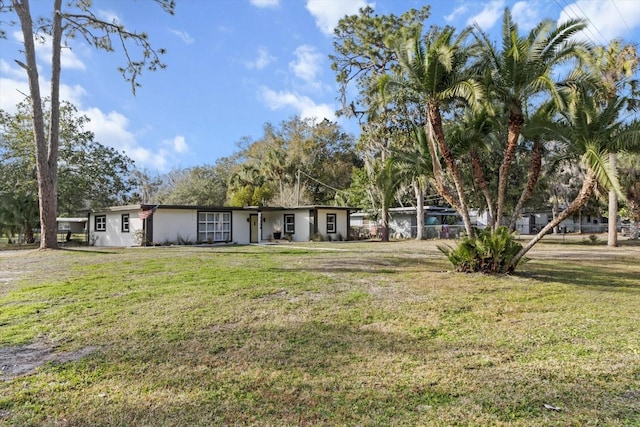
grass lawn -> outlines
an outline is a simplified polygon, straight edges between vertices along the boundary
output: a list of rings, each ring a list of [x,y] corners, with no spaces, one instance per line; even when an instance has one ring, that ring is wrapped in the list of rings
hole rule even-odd
[[[388,243],[321,243],[297,245],[107,249],[92,248],[52,251],[0,252],[0,425],[105,426],[319,425],[536,426],[640,426],[640,246],[611,247],[582,244],[541,243],[530,253],[530,259],[515,275],[496,277],[454,274],[432,241]]]

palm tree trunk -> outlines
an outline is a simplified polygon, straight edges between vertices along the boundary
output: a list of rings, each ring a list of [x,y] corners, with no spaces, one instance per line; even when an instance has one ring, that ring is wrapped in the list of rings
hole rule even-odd
[[[381,211],[381,238],[382,242],[389,242],[389,214],[388,207],[385,200],[382,200]]]
[[[578,195],[568,207],[550,222],[540,230],[540,232],[531,239],[518,253],[512,260],[510,265],[510,269],[513,270],[518,263],[527,252],[551,230],[564,220],[584,206],[593,193],[596,183],[596,178],[595,174],[591,169],[587,173],[581,189]]]
[[[492,228],[495,221],[495,212],[493,203],[491,197],[484,175],[480,160],[477,152],[474,148],[470,153],[472,164],[472,169],[476,184],[479,186],[487,204],[487,207],[489,214],[488,228]]]
[[[613,247],[618,247],[617,232],[617,221],[618,201],[616,191],[610,188],[609,193],[608,220],[608,246]],[[612,170],[616,170],[617,166],[617,153],[613,152],[609,152],[609,160],[610,166]]]
[[[446,165],[450,172],[454,183],[457,195],[457,203],[451,205],[457,209],[462,217],[466,232],[469,237],[473,237],[473,230],[465,197],[463,192],[462,183],[459,170],[457,166],[455,158],[448,145],[445,139],[439,105],[436,101],[430,101],[427,105],[427,116],[433,130],[434,137],[438,144],[441,153]]]
[[[530,198],[534,191],[540,175],[542,163],[542,144],[539,142],[535,142],[533,148],[531,156],[530,167],[527,183],[518,201],[511,218],[509,226],[510,233],[515,230],[517,220],[521,213],[524,203]]]
[[[518,142],[524,122],[524,117],[521,111],[510,111],[509,118],[507,140],[507,144],[504,151],[503,158],[499,171],[496,220],[494,225],[494,229],[501,225],[504,212],[505,199],[507,182],[511,164],[517,148]]]
[[[416,226],[417,224],[416,233],[416,240],[423,240],[424,220],[424,191],[419,184],[420,183],[414,182],[414,190],[416,201]]]

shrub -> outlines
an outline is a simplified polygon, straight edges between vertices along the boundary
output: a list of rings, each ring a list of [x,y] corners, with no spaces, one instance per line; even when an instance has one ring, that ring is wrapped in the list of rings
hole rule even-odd
[[[514,235],[510,233],[506,227],[499,227],[495,232],[490,229],[475,229],[475,237],[464,236],[455,249],[448,246],[438,246],[438,249],[446,255],[448,259],[454,266],[456,271],[463,272],[480,272],[490,274],[510,273],[515,269],[516,265],[510,266],[511,261],[522,248],[521,244],[515,241]]]

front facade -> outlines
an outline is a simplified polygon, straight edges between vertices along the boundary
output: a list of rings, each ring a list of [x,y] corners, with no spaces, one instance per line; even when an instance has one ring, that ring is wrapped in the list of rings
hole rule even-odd
[[[137,246],[141,245],[227,243],[246,244],[272,240],[286,239],[292,241],[303,242],[318,238],[325,240],[344,240],[348,238],[350,208],[325,206],[285,207],[249,207],[241,208],[198,206],[164,205],[128,205],[95,210],[89,213],[89,243],[98,246]]]

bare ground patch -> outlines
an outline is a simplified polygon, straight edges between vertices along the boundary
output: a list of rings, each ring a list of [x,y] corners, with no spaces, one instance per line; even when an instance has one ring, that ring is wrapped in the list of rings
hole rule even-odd
[[[31,343],[33,344],[5,347],[0,347],[0,380],[7,380],[33,372],[42,365],[48,362],[64,363],[78,360],[97,351],[101,347],[95,346],[87,346],[75,351],[67,352],[56,352],[56,348],[43,343]]]

